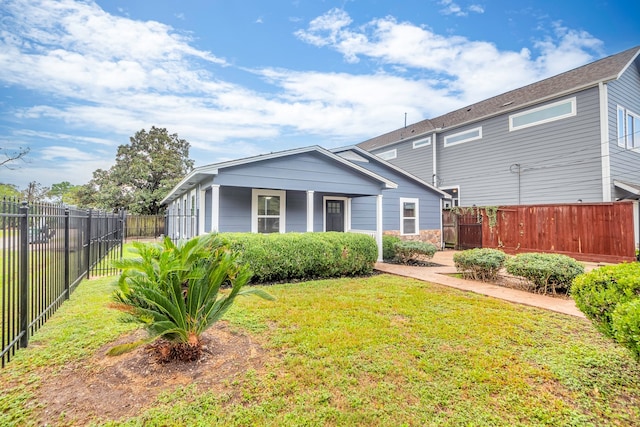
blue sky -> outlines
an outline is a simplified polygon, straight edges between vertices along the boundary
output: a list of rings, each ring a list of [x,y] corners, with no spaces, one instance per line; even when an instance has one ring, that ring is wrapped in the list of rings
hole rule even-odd
[[[88,182],[94,170],[112,166],[118,145],[126,144],[137,131],[155,126],[163,127],[192,143],[190,154],[197,166],[274,151],[317,144],[327,148],[355,144],[403,126],[406,114],[408,123],[416,122],[619,52],[640,44],[640,5],[637,1],[457,0],[227,0],[223,1],[115,0],[0,0],[0,147],[5,151],[29,146],[27,160],[0,170],[0,183],[15,184],[21,189],[34,180],[46,186],[66,180],[76,185]]]

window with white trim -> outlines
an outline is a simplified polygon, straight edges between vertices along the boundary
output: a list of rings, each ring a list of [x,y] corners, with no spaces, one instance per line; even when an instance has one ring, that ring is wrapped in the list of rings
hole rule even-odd
[[[618,146],[625,147],[628,149],[636,149],[640,148],[640,115],[636,114],[618,105],[617,109],[618,115],[618,121],[617,125],[618,131]]]
[[[445,136],[444,141],[444,145],[445,147],[463,143],[483,138],[482,137],[482,127],[478,127],[473,129],[457,133],[451,135]]]
[[[431,143],[431,138],[430,136],[428,137],[419,139],[413,142],[413,149],[420,148],[420,147],[429,146]]]
[[[388,160],[395,159],[397,156],[397,151],[396,149],[392,149],[392,150],[385,151],[377,154],[375,155],[384,160]]]
[[[401,229],[400,231],[401,235],[415,235],[419,234],[419,199],[415,198],[400,198],[400,225]]]
[[[285,221],[286,191],[272,190],[252,189],[252,232],[259,233],[285,233]]]
[[[574,97],[569,99],[556,102],[514,114],[509,116],[509,130],[513,131],[550,122],[574,116],[577,114],[576,103],[576,98]]]

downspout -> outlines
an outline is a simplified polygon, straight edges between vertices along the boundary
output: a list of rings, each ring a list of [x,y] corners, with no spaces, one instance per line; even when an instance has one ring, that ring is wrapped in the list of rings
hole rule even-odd
[[[437,151],[436,147],[437,143],[437,133],[435,130],[432,134],[432,185],[437,188],[438,187],[437,176]],[[440,213],[439,217],[440,239],[440,247],[442,251],[444,248],[444,239],[443,216],[443,200],[441,197],[440,202]]]

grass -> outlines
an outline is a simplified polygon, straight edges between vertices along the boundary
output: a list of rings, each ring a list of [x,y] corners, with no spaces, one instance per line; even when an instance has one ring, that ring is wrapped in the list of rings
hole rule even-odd
[[[274,303],[256,298],[240,298],[226,317],[232,327],[246,331],[276,356],[263,374],[248,370],[243,379],[232,384],[239,399],[189,387],[164,395],[134,419],[118,422],[101,421],[105,425],[157,426],[172,425],[341,425],[394,426],[431,425],[444,426],[477,425],[518,426],[627,425],[640,424],[640,366],[621,348],[600,336],[587,321],[395,276],[382,275],[361,279],[341,279],[272,286],[268,291],[278,298]],[[56,314],[0,374],[4,389],[0,399],[0,425],[31,424],[34,392],[44,376],[54,376],[65,364],[82,364],[98,348],[130,330],[132,326],[115,321],[118,313],[106,308],[114,279],[86,280]]]

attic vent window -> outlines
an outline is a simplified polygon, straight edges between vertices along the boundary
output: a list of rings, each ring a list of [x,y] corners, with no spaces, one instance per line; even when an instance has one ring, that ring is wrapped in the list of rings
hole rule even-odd
[[[431,143],[431,138],[430,136],[428,137],[419,139],[414,141],[413,144],[413,149],[414,149],[430,145]]]
[[[396,158],[397,156],[397,150],[395,149],[391,149],[393,150],[390,150],[375,154],[378,156],[378,157],[384,160],[391,160]]]
[[[446,147],[471,141],[483,138],[482,137],[482,127],[478,127],[473,129],[457,133],[451,135],[445,136],[444,141],[444,146]]]
[[[514,114],[509,116],[509,130],[513,131],[550,122],[574,116],[577,114],[576,105],[576,97],[565,100],[556,102]]]

